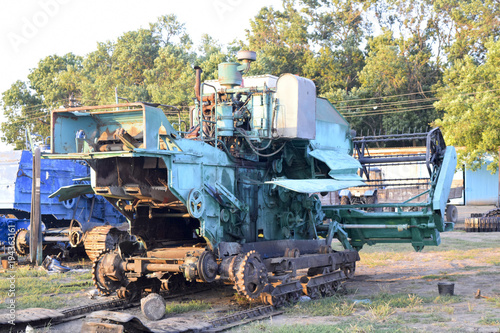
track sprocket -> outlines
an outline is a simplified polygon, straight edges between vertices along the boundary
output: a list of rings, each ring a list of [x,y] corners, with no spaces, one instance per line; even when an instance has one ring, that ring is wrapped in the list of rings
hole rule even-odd
[[[109,295],[121,287],[121,281],[114,276],[110,278],[107,274],[107,272],[114,269],[114,265],[110,269],[109,265],[115,260],[110,260],[109,256],[117,256],[117,254],[110,253],[110,250],[103,250],[99,255],[93,263],[92,270],[92,277],[93,283],[96,288],[101,295]]]
[[[258,298],[266,286],[268,281],[267,276],[267,270],[260,256],[256,251],[253,250],[248,252],[238,264],[236,268],[235,281],[235,290],[241,295],[246,297],[250,300]]]
[[[29,246],[25,240],[25,236],[28,232],[28,230],[24,228],[20,228],[15,232],[14,239],[14,248],[17,255],[21,256],[25,256],[27,255],[29,250]]]

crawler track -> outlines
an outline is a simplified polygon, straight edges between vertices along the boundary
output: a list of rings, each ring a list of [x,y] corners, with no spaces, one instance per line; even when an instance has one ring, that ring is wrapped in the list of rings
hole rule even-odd
[[[278,315],[283,313],[283,311],[277,310],[273,305],[269,305],[265,306],[261,306],[253,309],[245,310],[240,311],[227,316],[221,317],[209,322],[213,327],[204,331],[208,332],[221,332],[232,328],[237,326],[244,325],[253,321],[265,319],[273,316]]]
[[[257,320],[261,320],[283,313],[279,309],[283,306],[295,303],[299,299],[301,294],[307,295],[313,299],[332,295],[340,289],[342,282],[348,279],[344,272],[338,270],[333,272],[327,272],[308,278],[302,277],[300,282],[296,280],[284,283],[275,282],[267,285],[271,288],[266,288],[261,297],[261,301],[272,305],[259,306],[251,309],[242,310],[232,314],[204,322],[204,331],[211,332],[221,332]],[[26,310],[26,315],[17,323],[24,328],[28,324],[34,327],[43,327],[49,322],[54,325],[79,319],[92,312],[107,310],[123,310],[140,306],[140,301],[130,301],[114,296],[110,299],[92,304],[64,309],[59,311],[49,309],[45,315],[40,316],[36,309]],[[213,285],[200,284],[193,287],[162,295],[166,300],[170,300],[206,291],[213,289]],[[191,330],[199,330],[200,326],[192,327],[188,324],[178,331]],[[170,325],[167,318],[164,323],[156,322],[154,327],[161,330],[163,324]],[[127,325],[117,321],[115,325]],[[0,318],[0,331],[2,331],[2,322]]]

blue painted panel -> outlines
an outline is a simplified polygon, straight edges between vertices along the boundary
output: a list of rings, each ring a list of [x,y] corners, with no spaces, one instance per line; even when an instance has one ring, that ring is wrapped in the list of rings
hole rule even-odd
[[[29,228],[30,223],[29,219],[23,219],[7,218],[0,215],[0,245],[8,245],[12,242],[12,238],[9,239],[9,237],[13,237],[15,232],[16,231],[22,228],[27,229]]]
[[[433,211],[440,211],[441,216],[441,220],[436,222],[437,229],[441,232],[445,231],[444,226],[442,222],[444,219],[445,209],[448,199],[456,167],[457,161],[457,157],[455,149],[453,146],[447,146],[445,153],[439,173],[438,180],[435,189],[433,203]]]
[[[498,171],[493,174],[487,169],[487,165],[483,165],[478,171],[465,170],[465,205],[496,205],[498,198],[498,190],[499,178]]]
[[[81,223],[90,222],[95,222],[115,224],[125,222],[124,217],[120,214],[102,196],[86,195],[61,203],[58,198],[49,198],[49,195],[55,192],[61,187],[74,184],[73,180],[89,176],[89,167],[80,161],[57,160],[41,159],[41,207],[42,221],[52,220],[52,216],[59,220],[71,220],[73,217]],[[29,213],[31,209],[32,167],[32,154],[28,151],[12,151],[10,152],[3,152],[0,156],[5,159],[0,164],[0,214],[11,214],[13,210]],[[90,208],[94,200],[94,209]]]

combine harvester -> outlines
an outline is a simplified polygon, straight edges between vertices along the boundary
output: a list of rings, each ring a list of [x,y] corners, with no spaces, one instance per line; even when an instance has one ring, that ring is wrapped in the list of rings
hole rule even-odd
[[[367,156],[359,160],[352,157],[353,145],[350,125],[325,98],[317,98],[314,82],[296,75],[241,77],[255,59],[255,52],[240,51],[237,58],[243,63],[220,63],[218,82],[201,82],[201,68],[196,68],[196,107],[191,113],[191,130],[184,132],[177,130],[174,122],[169,121],[159,105],[136,103],[54,110],[51,117],[53,143],[51,153],[42,155],[43,159],[86,160],[92,169],[91,185],[96,194],[101,195],[118,208],[130,223],[130,232],[137,240],[121,242],[115,250],[104,251],[94,263],[93,279],[96,286],[104,295],[117,291],[119,297],[133,299],[147,292],[174,289],[185,281],[211,282],[218,278],[233,285],[238,293],[250,299],[262,298],[266,303],[277,304],[296,299],[304,293],[314,298],[335,293],[341,282],[353,276],[359,251],[365,244],[390,243],[409,243],[419,252],[424,246],[440,244],[440,232],[453,229],[453,223],[444,223],[444,213],[456,162],[455,148],[446,146],[438,128],[427,134],[427,154],[397,158],[401,160],[427,164],[430,188],[420,195],[428,196],[425,202],[413,202],[354,205],[322,206],[318,195],[365,184],[357,172],[375,162]],[[331,245],[336,242],[344,247],[335,251]],[[383,211],[387,207],[394,208],[393,212]],[[378,160],[377,164],[395,162]]]
[[[85,162],[79,161],[57,160],[43,160],[41,164],[40,191],[40,211],[42,226],[42,238],[43,250],[45,254],[54,254],[63,253],[66,257],[73,248],[80,249],[84,246],[88,256],[92,260],[103,250],[114,246],[127,233],[116,229],[126,220],[102,197],[94,195],[89,183],[89,169]],[[2,172],[0,179],[0,240],[4,245],[9,243],[9,237],[13,237],[8,228],[16,230],[13,241],[15,251],[20,257],[28,254],[30,250],[30,217],[32,196],[33,162],[32,152],[26,150],[0,152],[0,168]],[[62,187],[70,185],[74,185],[83,188],[88,190],[80,196],[61,201],[51,195]]]

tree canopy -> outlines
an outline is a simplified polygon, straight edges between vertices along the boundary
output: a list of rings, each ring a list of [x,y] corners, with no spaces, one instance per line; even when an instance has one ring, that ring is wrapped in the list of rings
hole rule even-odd
[[[499,93],[495,68],[499,64],[500,4],[492,0],[283,0],[281,7],[264,6],[250,22],[245,38],[224,46],[209,35],[203,35],[199,45],[194,45],[183,24],[173,14],[161,16],[147,28],[127,32],[115,40],[98,42],[95,50],[84,56],[69,54],[62,56],[52,55],[40,60],[38,66],[32,69],[26,81],[16,81],[2,96],[1,105],[7,120],[2,125],[3,141],[23,147],[25,127],[44,136],[48,135],[49,110],[70,104],[93,105],[115,103],[115,87],[119,96],[131,100],[174,105],[186,111],[193,102],[194,65],[203,67],[203,79],[216,79],[218,62],[235,61],[235,52],[241,48],[257,51],[257,60],[251,67],[250,75],[291,73],[307,77],[315,82],[318,95],[328,98],[347,119],[359,135],[386,134],[401,132],[426,131],[433,124],[441,126],[449,143],[466,147],[460,157],[471,168],[487,154],[496,155],[500,140],[496,117]]]

